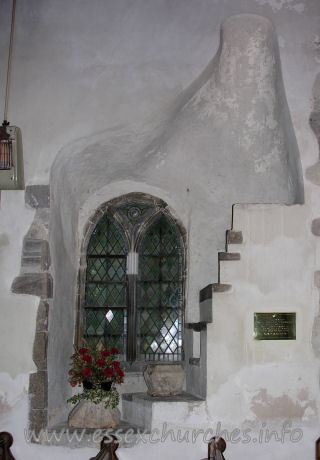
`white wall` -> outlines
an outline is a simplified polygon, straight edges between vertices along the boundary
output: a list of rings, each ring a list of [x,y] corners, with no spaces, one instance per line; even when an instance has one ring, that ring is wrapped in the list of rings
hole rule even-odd
[[[241,2],[212,0],[197,2],[190,0],[166,1],[122,0],[115,2],[76,0],[66,2],[61,0],[17,0],[16,30],[9,107],[9,122],[22,128],[26,184],[48,183],[51,165],[58,152],[79,139],[105,130],[135,122],[159,121],[169,110],[171,103],[201,72],[216,52],[219,41],[219,29],[221,21],[232,14],[243,13],[257,13],[272,20],[278,35],[283,75],[287,98],[300,151],[303,170],[315,164],[318,158],[318,148],[315,137],[307,122],[312,108],[312,86],[319,71],[320,55],[318,20],[320,13],[320,6],[318,0],[246,0]],[[23,192],[9,191],[1,193],[0,226],[0,279],[1,305],[0,344],[5,353],[1,359],[1,371],[12,377],[32,371],[34,366],[31,360],[37,299],[30,296],[18,296],[10,293],[10,283],[19,271],[22,240],[32,222],[33,212],[23,204]],[[304,273],[304,285],[300,287],[300,295],[309,285],[308,301],[295,306],[301,311],[308,310],[308,327],[300,332],[304,335],[301,345],[314,369],[306,372],[314,380],[318,365],[313,362],[312,351],[308,344],[312,317],[318,309],[317,293],[313,286],[313,272],[319,269],[319,244],[310,229],[311,220],[319,216],[320,200],[317,187],[305,178],[306,203],[301,216],[295,215],[292,226],[304,220],[304,249],[295,260],[298,270]],[[10,5],[8,0],[0,0],[0,37],[2,45],[0,51],[0,109],[4,107],[4,92],[9,34]],[[299,368],[295,376],[302,370],[300,356],[295,363]],[[255,364],[261,363],[263,352],[255,351],[260,359]],[[285,272],[289,283],[293,279],[290,272]],[[243,304],[249,298],[240,294]],[[299,237],[294,235],[294,242],[300,244]],[[305,256],[309,267],[305,271]]]

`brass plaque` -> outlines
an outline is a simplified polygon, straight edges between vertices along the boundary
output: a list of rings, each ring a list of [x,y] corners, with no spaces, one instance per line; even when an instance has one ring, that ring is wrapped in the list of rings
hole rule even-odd
[[[275,312],[273,313],[254,313],[254,340],[296,340],[296,312],[283,313]]]

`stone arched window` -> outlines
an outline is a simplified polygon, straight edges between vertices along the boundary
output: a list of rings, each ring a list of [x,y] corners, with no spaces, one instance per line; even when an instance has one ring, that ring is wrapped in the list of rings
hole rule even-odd
[[[184,236],[181,227],[172,216],[164,202],[155,198],[139,194],[130,194],[105,204],[96,214],[87,230],[83,248],[80,282],[80,305],[78,323],[78,341],[79,345],[84,339],[93,346],[114,347],[119,348],[121,360],[129,362],[162,361],[182,361],[183,355],[184,273],[185,275]]]

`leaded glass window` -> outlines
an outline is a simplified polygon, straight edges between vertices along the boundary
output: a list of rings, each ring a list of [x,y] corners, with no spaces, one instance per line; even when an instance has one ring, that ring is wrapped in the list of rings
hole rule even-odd
[[[87,246],[85,294],[83,326],[84,338],[94,347],[117,347],[120,351],[121,359],[129,361],[172,361],[181,360],[183,351],[182,340],[183,310],[183,247],[182,238],[178,228],[165,209],[153,201],[121,201],[109,207],[92,232]]]
[[[137,356],[143,360],[176,360],[181,359],[182,349],[182,256],[178,236],[166,217],[163,215],[153,223],[144,236],[139,253],[139,272],[137,314]]]
[[[85,308],[85,338],[92,347],[102,346],[107,348],[114,347],[118,348],[123,357],[126,353],[127,307],[127,289],[126,268],[127,246],[123,233],[118,225],[105,214],[99,221],[91,236],[87,250],[87,266]]]

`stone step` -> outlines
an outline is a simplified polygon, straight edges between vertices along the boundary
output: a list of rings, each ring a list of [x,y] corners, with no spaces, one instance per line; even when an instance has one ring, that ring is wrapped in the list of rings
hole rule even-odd
[[[224,284],[230,284],[234,285],[234,281],[240,278],[244,275],[243,271],[244,267],[240,259],[240,254],[236,253],[223,253],[230,256],[231,254],[231,258],[222,256],[222,258],[219,257],[219,262],[218,279],[219,283]]]
[[[240,260],[240,253],[221,252],[220,252],[218,254],[218,260],[221,261],[227,261]]]
[[[204,288],[200,290],[200,303],[213,297],[213,293],[217,293],[226,292],[230,290],[231,290],[232,286],[229,284],[217,283],[213,283],[208,285]]]
[[[24,238],[23,245],[21,264],[23,268],[33,267],[37,266],[41,271],[47,270],[50,264],[49,255],[49,246],[46,240],[30,238]]]
[[[226,239],[227,244],[242,244],[243,242],[243,236],[242,231],[227,230]]]
[[[224,293],[230,291],[232,288],[231,284],[216,283],[212,283],[207,286],[200,291],[200,322],[207,323],[212,323],[212,314],[213,298],[215,293]]]
[[[153,412],[157,412],[157,407],[162,407],[166,404],[166,409],[167,417],[166,421],[170,424],[170,420],[174,420],[177,410],[180,411],[182,407],[185,407],[185,412],[187,413],[194,408],[195,404],[203,404],[204,400],[196,396],[184,392],[180,395],[164,396],[151,396],[146,393],[140,393],[122,394],[122,416],[125,421],[130,424],[138,424],[145,427],[150,432],[153,428],[152,424],[153,418]]]

